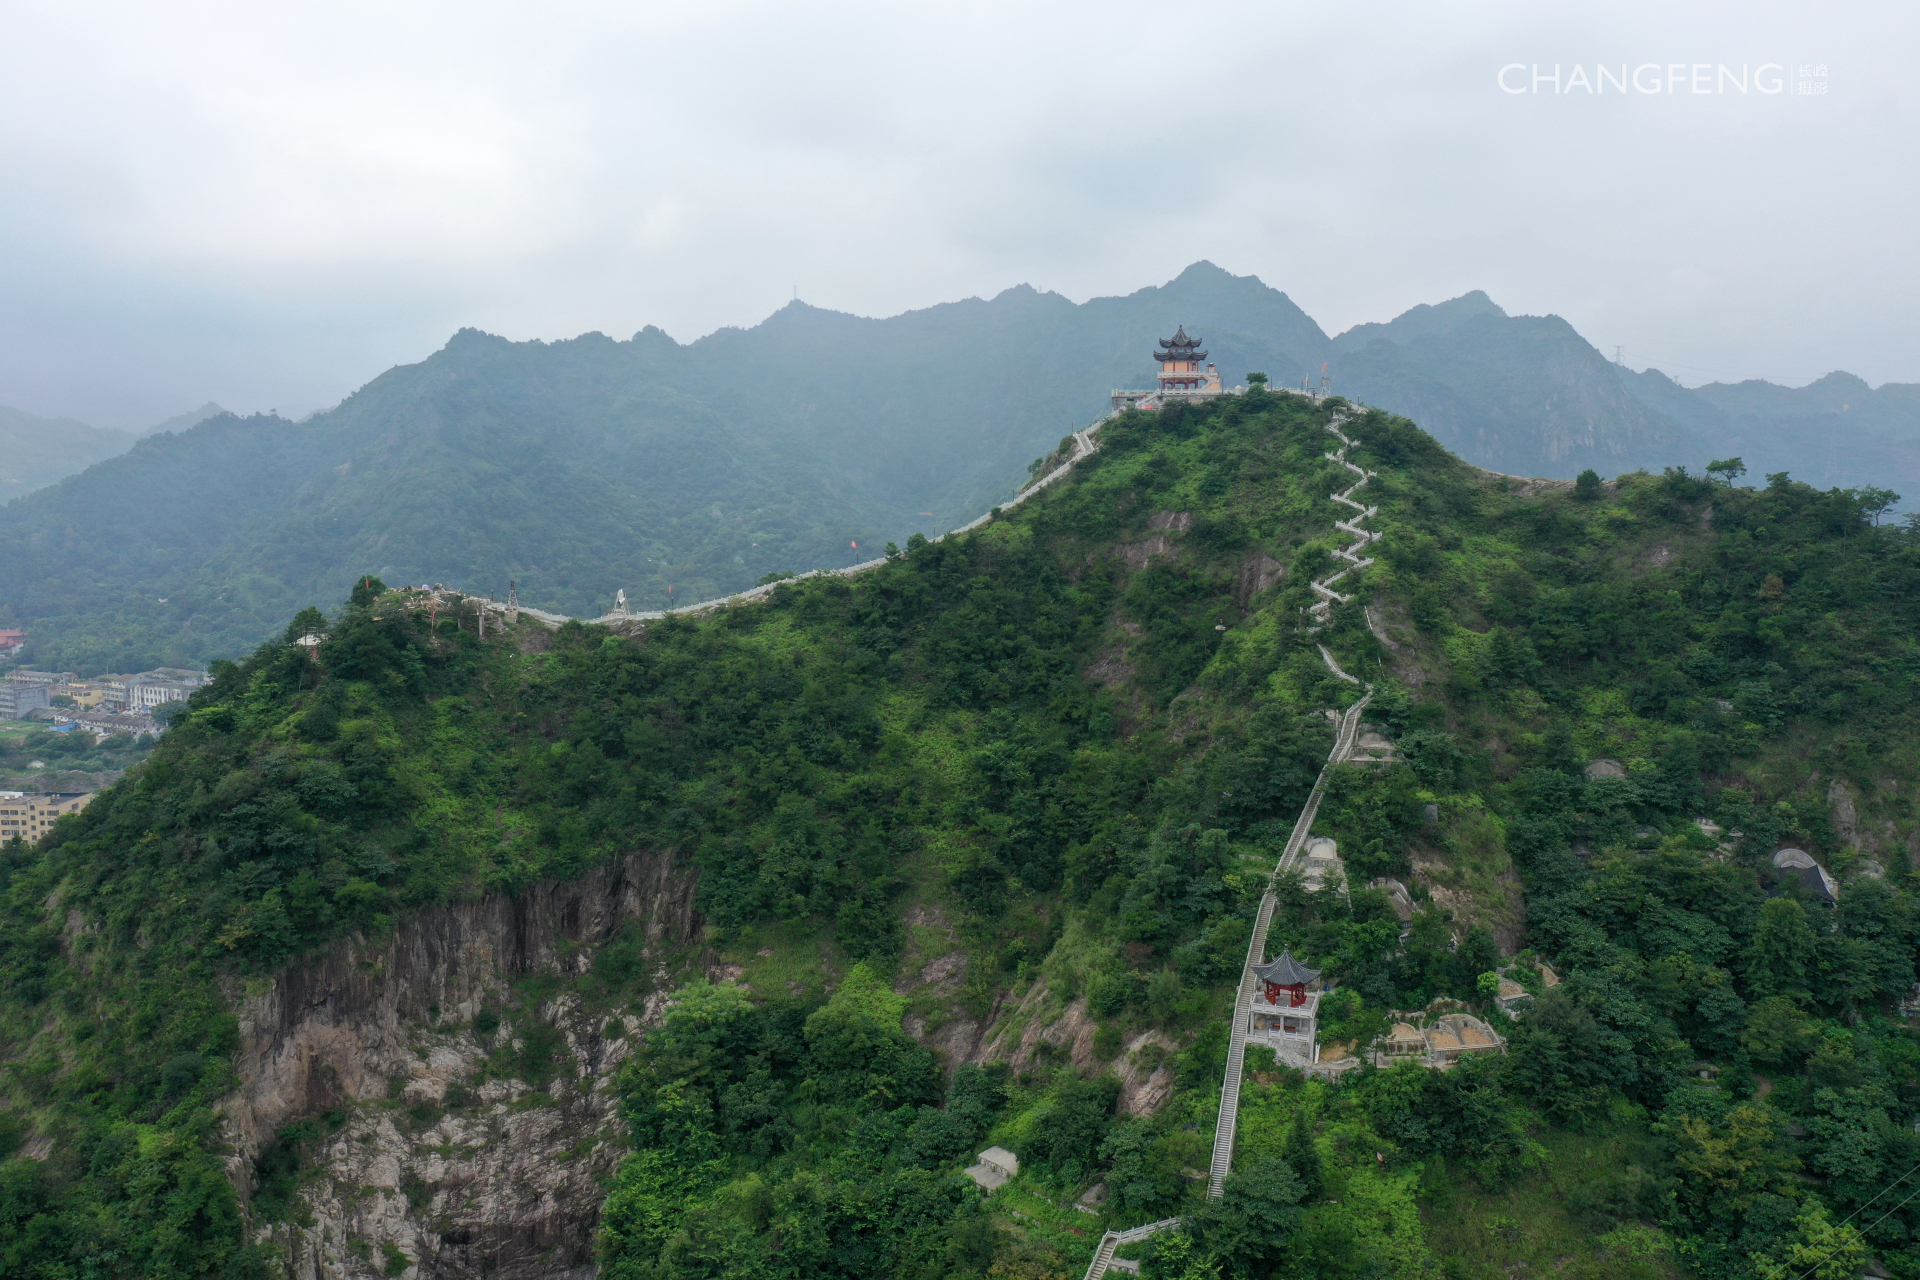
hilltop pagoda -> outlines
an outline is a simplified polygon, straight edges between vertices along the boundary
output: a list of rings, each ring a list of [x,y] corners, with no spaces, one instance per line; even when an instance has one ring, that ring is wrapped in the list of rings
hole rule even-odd
[[[1159,350],[1152,357],[1158,364],[1157,386],[1152,389],[1123,388],[1112,391],[1112,406],[1116,413],[1134,409],[1157,410],[1174,400],[1205,398],[1238,393],[1241,387],[1230,392],[1223,388],[1216,366],[1206,363],[1208,352],[1200,347],[1201,339],[1189,337],[1181,324],[1173,337],[1158,341]]]
[[[1158,379],[1161,392],[1219,392],[1220,381],[1213,365],[1202,366],[1207,358],[1207,351],[1199,348],[1200,339],[1187,337],[1182,324],[1172,338],[1159,340],[1160,351],[1154,355],[1160,366]]]

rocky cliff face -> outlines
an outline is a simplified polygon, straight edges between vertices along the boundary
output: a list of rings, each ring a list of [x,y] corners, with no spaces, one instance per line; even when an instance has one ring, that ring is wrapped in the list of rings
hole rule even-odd
[[[624,1130],[608,1083],[641,1027],[653,1019],[672,981],[669,957],[698,936],[693,874],[664,855],[634,854],[575,880],[422,912],[379,939],[355,940],[282,971],[265,990],[239,998],[241,1087],[227,1107],[232,1175],[244,1198],[256,1193],[286,1125],[313,1120],[298,1193],[282,1222],[266,1228],[292,1280],[356,1280],[378,1276],[568,1280],[593,1275],[592,1248],[603,1188],[624,1150]],[[656,977],[642,1008],[588,1010],[567,980],[587,972],[602,947],[628,928],[643,932],[642,962]]]
[[[944,909],[914,905],[906,912],[905,923],[934,948],[910,953],[894,991],[920,1003],[924,1011],[910,1011],[903,1020],[906,1033],[938,1053],[950,1071],[965,1063],[1005,1062],[1017,1073],[1037,1063],[1066,1062],[1086,1076],[1110,1070],[1122,1083],[1117,1105],[1122,1114],[1143,1115],[1157,1111],[1171,1093],[1175,1073],[1168,1059],[1181,1045],[1154,1029],[1101,1053],[1096,1042],[1098,1026],[1082,997],[1062,998],[1043,976],[1021,992],[997,991],[989,1005],[975,1017],[964,1012],[958,998],[967,977],[968,958]],[[931,1021],[924,1009],[930,996],[941,1015]]]

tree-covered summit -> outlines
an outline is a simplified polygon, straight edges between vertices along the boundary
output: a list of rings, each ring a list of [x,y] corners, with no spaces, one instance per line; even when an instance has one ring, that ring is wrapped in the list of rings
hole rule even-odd
[[[566,878],[632,849],[670,851],[696,881],[704,951],[653,969],[617,946],[469,1028],[493,1072],[543,1079],[568,1068],[543,1020],[556,992],[604,1017],[666,1007],[619,1081],[633,1148],[609,1198],[601,1251],[610,1275],[1042,1276],[1078,1272],[1097,1226],[1188,1216],[1153,1267],[1178,1276],[1426,1274],[1432,1266],[1475,1277],[1552,1260],[1590,1275],[1765,1275],[1816,1246],[1913,1162],[1920,1050],[1894,1007],[1913,980],[1913,694],[1920,546],[1907,530],[1876,526],[1862,494],[1640,474],[1585,489],[1534,489],[1466,468],[1408,422],[1368,411],[1343,428],[1377,481],[1379,560],[1317,634],[1304,610],[1337,545],[1328,404],[1262,392],[1115,420],[1070,479],[966,538],[920,543],[874,573],[786,585],[767,603],[619,634],[577,624],[478,637],[473,618],[363,579],[336,613],[306,612],[244,661],[222,664],[145,766],[37,846],[7,845],[0,922],[0,1015],[12,1157],[0,1165],[0,1255],[23,1274],[255,1274],[245,1229],[296,1232],[327,1115],[287,1130],[245,1174],[246,1211],[222,1172],[218,1102],[235,1084],[233,998],[286,964],[434,905]],[[1316,832],[1338,840],[1350,892],[1316,894],[1283,880],[1273,939],[1333,979],[1323,1035],[1361,1047],[1397,1012],[1455,998],[1507,1029],[1509,1055],[1449,1073],[1367,1070],[1337,1088],[1253,1064],[1229,1195],[1206,1209],[1182,1169],[1204,1166],[1230,1002],[1253,906],[1332,739],[1327,713],[1355,695],[1320,659],[1320,643],[1377,689],[1368,713],[1404,764],[1336,769]],[[1023,1174],[984,1205],[957,1170],[988,1141],[1019,1153]],[[1832,909],[1772,873],[1781,844],[1808,849],[1841,883]],[[1486,1002],[1486,974],[1501,966],[1536,992],[1517,1026]],[[1859,1245],[1900,1267],[1914,1222],[1902,1208]],[[954,1026],[975,1027],[972,1069],[931,1048]],[[1408,885],[1415,911],[1404,927],[1375,878]],[[1063,1207],[1098,1181],[1107,1191],[1094,1217]],[[1072,1017],[1084,1038],[1045,1039]]]

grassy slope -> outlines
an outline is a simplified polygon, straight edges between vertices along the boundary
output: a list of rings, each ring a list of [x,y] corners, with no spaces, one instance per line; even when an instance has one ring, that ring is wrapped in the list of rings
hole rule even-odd
[[[109,1271],[249,1269],[210,1144],[232,1031],[217,986],[429,902],[564,875],[618,847],[672,846],[700,868],[711,942],[765,1005],[720,1019],[767,1046],[754,1105],[671,1036],[627,1084],[650,1150],[698,1163],[697,1180],[635,1166],[619,1194],[610,1262],[637,1275],[676,1275],[700,1241],[743,1273],[773,1262],[763,1200],[874,1231],[877,1188],[910,1189],[875,1275],[1069,1267],[1098,1224],[1059,1205],[1104,1166],[1117,1222],[1181,1208],[1210,1123],[1223,1011],[1252,901],[1329,741],[1322,710],[1347,698],[1300,629],[1306,586],[1336,544],[1323,409],[1277,398],[1119,421],[1075,480],[982,532],[853,582],[805,583],[764,608],[656,626],[636,641],[569,626],[537,654],[369,597],[338,617],[317,666],[286,644],[222,672],[142,773],[35,850],[9,849],[1,939],[10,1131],[52,1157],[8,1162],[4,1243],[28,1257],[119,1257]],[[1667,1102],[1683,1034],[1743,1069],[1742,1037],[1671,991],[1726,985],[1754,1003],[1773,993],[1741,963],[1759,928],[1754,873],[1699,850],[1687,819],[1710,810],[1747,833],[1746,856],[1788,836],[1846,862],[1827,799],[1836,776],[1852,780],[1862,824],[1913,825],[1899,777],[1910,777],[1912,544],[1865,528],[1847,501],[1784,485],[1758,494],[1639,476],[1597,501],[1510,492],[1447,456],[1407,424],[1375,416],[1358,423],[1359,459],[1379,470],[1383,562],[1370,584],[1394,652],[1347,606],[1320,638],[1382,688],[1378,709],[1412,764],[1342,781],[1322,820],[1358,875],[1401,874],[1458,917],[1428,912],[1404,951],[1374,894],[1337,905],[1292,892],[1276,929],[1364,997],[1341,1015],[1354,1033],[1437,992],[1472,996],[1495,935],[1522,941],[1519,868],[1549,912],[1530,926],[1581,994],[1516,1048],[1511,1073],[1429,1097],[1402,1081],[1342,1092],[1311,1112],[1331,1197],[1372,1213],[1306,1200],[1303,1241],[1351,1240],[1396,1271],[1443,1252],[1470,1275],[1514,1257],[1512,1232],[1459,1226],[1525,1206],[1448,1210],[1443,1195],[1547,1195],[1502,1190],[1539,1159],[1579,1182],[1586,1223],[1665,1222],[1708,1243],[1724,1206],[1681,1206],[1664,1188],[1589,1188],[1563,1127],[1628,1132]],[[887,1007],[811,1013],[857,958],[886,976],[956,944],[968,961],[958,992],[918,997],[922,1019],[1013,1008],[1045,978],[1048,1011],[1084,998],[1104,1058],[1151,1029],[1176,1047],[1174,1098],[1155,1120],[1114,1123],[1059,1060],[945,1100],[955,1124],[914,1130],[939,1098]],[[1896,937],[1865,968],[1791,993],[1788,1039],[1845,1035],[1817,1017],[1875,1005],[1911,962],[1910,908],[1891,894]],[[1003,1203],[1035,1202],[984,1236],[945,1181],[962,1149],[991,1135],[1021,1145],[1031,1167]],[[1734,903],[1719,928],[1650,917],[1649,875]],[[885,1107],[832,1064],[845,1035],[896,1045]],[[1863,1087],[1909,1096],[1897,1038],[1845,1048]],[[581,984],[610,1007],[640,999],[650,979],[614,955]],[[1629,1065],[1601,1069],[1552,1031],[1595,1018]],[[661,1093],[705,1098],[714,1128],[660,1129]],[[1576,767],[1597,753],[1629,762],[1625,785],[1587,787]],[[1641,1240],[1553,1229],[1597,1264]],[[914,904],[944,909],[955,943],[899,923]],[[1289,570],[1265,597],[1244,593],[1266,556]],[[1149,560],[1156,511],[1192,515]],[[1436,1171],[1463,1161],[1490,1191],[1462,1191]],[[860,1159],[833,1156],[871,1113],[876,1125]],[[1202,1224],[1200,1243],[1234,1266],[1225,1226]],[[1251,1122],[1242,1159],[1288,1143]],[[1791,1201],[1794,1188],[1764,1179],[1739,1194]],[[1828,1069],[1790,1047],[1775,1074]],[[1456,1117],[1447,1133],[1407,1125],[1428,1112]],[[1811,1116],[1812,1084],[1776,1091]],[[1899,849],[1880,855],[1899,885],[1910,868]]]

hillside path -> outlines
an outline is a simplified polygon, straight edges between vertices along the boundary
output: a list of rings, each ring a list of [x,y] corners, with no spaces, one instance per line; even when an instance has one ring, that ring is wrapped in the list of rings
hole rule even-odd
[[[1271,887],[1281,874],[1297,867],[1322,800],[1330,770],[1348,757],[1358,736],[1363,711],[1374,696],[1373,685],[1367,684],[1361,697],[1342,714],[1334,744],[1299,815],[1258,906],[1231,1017],[1230,1036],[1208,1177],[1208,1198],[1219,1199],[1231,1166],[1252,1001],[1257,987],[1252,967],[1265,962],[1266,938],[1278,901]],[[1358,482],[1331,498],[1359,511],[1352,521],[1336,521],[1336,528],[1356,538],[1356,543],[1334,554],[1350,563],[1347,568],[1311,584],[1321,598],[1309,610],[1323,626],[1332,604],[1350,599],[1330,590],[1331,581],[1374,563],[1357,555],[1381,535],[1359,528],[1358,523],[1378,513],[1350,497],[1376,475],[1347,462],[1345,453],[1354,442],[1338,430],[1342,418],[1327,427],[1343,442],[1339,452],[1326,455],[1360,476]],[[1120,1232],[1107,1232],[1085,1274],[1085,1280],[1103,1280],[1117,1245],[1180,1225],[1178,1219],[1169,1219]],[[1358,685],[1364,682],[1343,670],[1325,644],[1317,646],[1326,666],[1338,679]]]
[[[827,576],[853,577],[881,567],[889,562],[884,556],[842,568],[817,569],[712,600],[661,611],[613,611],[582,621],[599,625],[653,621],[672,616],[695,616],[768,598],[776,588],[786,583]],[[1097,451],[1098,445],[1093,435],[1118,414],[1117,410],[1070,434],[1075,446],[1072,455],[1060,466],[1022,488],[1013,498],[962,526],[933,537],[932,543],[967,533],[988,524],[995,515],[1020,504],[1068,475],[1076,465]],[[515,610],[556,627],[574,618],[530,607],[487,601],[480,607],[503,615]]]
[[[1324,792],[1329,770],[1347,758],[1358,735],[1361,713],[1373,697],[1373,686],[1366,685],[1364,695],[1343,713],[1333,746],[1299,815],[1257,911],[1235,1003],[1209,1176],[1209,1198],[1218,1199],[1231,1165],[1252,1000],[1257,986],[1252,967],[1265,962],[1267,933],[1277,900],[1271,890],[1272,882],[1298,864]],[[1358,540],[1341,555],[1352,562],[1350,568],[1312,584],[1321,594],[1343,602],[1347,599],[1328,590],[1325,583],[1373,563],[1354,554],[1380,536],[1343,521],[1335,525]],[[1360,509],[1356,521],[1370,518],[1377,511],[1352,500],[1351,494],[1374,476],[1346,460],[1345,453],[1354,442],[1339,431],[1340,418],[1327,427],[1343,442],[1340,451],[1326,456],[1360,475],[1359,481],[1332,499]],[[1338,679],[1361,685],[1362,681],[1342,669],[1324,643],[1317,646],[1326,666]],[[1332,602],[1324,598],[1309,609],[1324,623]]]

